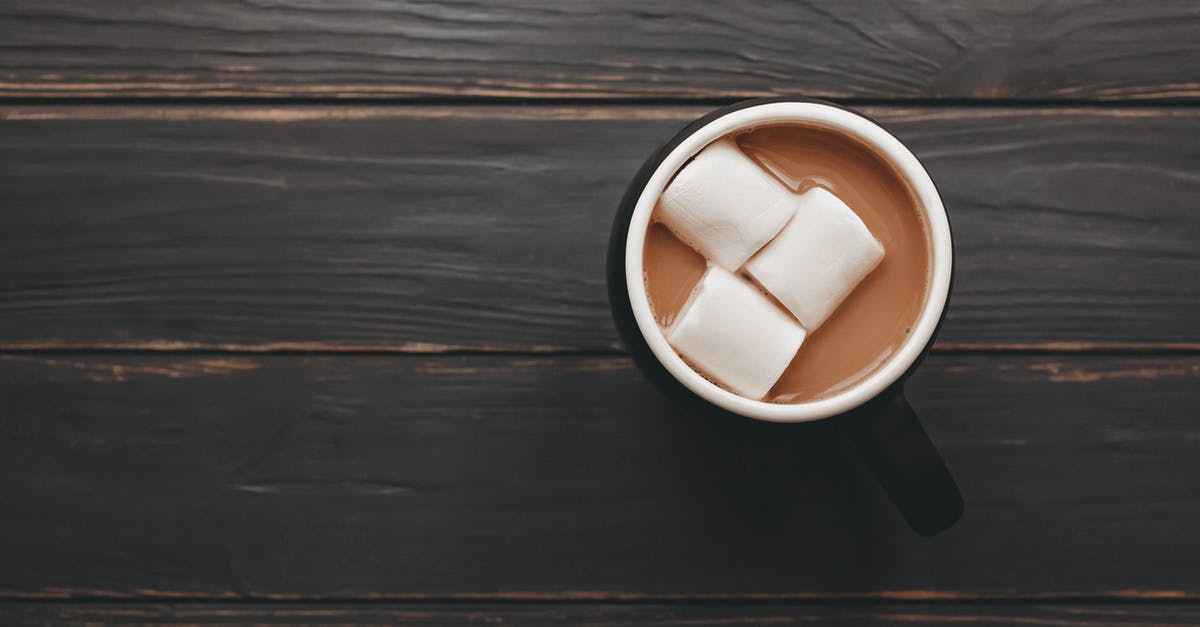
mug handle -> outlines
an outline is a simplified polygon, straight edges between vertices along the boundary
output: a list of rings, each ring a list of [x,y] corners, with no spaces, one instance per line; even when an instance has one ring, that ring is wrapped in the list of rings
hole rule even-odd
[[[905,397],[901,386],[895,386],[846,416],[844,423],[851,438],[874,472],[885,491],[910,525],[920,535],[930,537],[942,532],[959,519],[963,511],[963,501],[956,483]]]

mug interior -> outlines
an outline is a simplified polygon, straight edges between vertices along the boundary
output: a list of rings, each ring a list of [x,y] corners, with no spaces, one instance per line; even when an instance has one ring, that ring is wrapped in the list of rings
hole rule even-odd
[[[645,185],[633,209],[625,244],[625,266],[627,291],[635,321],[651,352],[670,374],[694,394],[723,409],[746,417],[775,422],[801,422],[821,419],[844,413],[874,398],[898,380],[919,357],[937,329],[949,293],[952,264],[952,247],[949,225],[941,199],[929,175],[913,154],[895,137],[865,117],[836,106],[814,102],[770,102],[730,111],[695,130],[665,156]],[[643,277],[643,248],[655,205],[672,176],[699,151],[718,138],[760,126],[779,123],[818,126],[836,131],[858,140],[888,161],[913,193],[926,225],[930,256],[930,275],[927,298],[910,335],[887,363],[850,388],[821,399],[792,404],[772,403],[743,397],[717,386],[695,371],[671,348],[651,311]]]

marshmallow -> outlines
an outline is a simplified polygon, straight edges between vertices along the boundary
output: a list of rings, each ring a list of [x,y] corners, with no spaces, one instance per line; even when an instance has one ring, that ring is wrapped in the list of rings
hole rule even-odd
[[[814,331],[884,257],[884,249],[855,213],[835,195],[822,188],[815,188],[800,195],[795,215],[780,234],[746,264],[747,272],[792,313],[809,332]]]
[[[740,395],[753,399],[763,398],[789,365],[804,339],[806,332],[795,320],[747,281],[715,266],[710,266],[693,295],[667,334],[668,342],[700,371]]]
[[[779,232],[791,216],[794,209],[794,194],[740,151],[732,140],[722,139],[709,145],[678,172],[661,197],[659,214],[661,221],[686,243],[694,247],[716,264],[730,271],[736,271],[745,261]]]

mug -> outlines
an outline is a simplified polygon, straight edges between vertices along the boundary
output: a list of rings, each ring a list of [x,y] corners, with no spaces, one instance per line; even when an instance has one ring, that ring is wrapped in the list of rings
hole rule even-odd
[[[692,122],[651,155],[633,178],[617,210],[608,248],[607,279],[610,304],[618,332],[638,366],[655,385],[695,413],[783,423],[836,419],[843,425],[905,519],[921,535],[932,536],[951,526],[962,515],[963,503],[957,485],[903,394],[903,383],[926,355],[944,318],[952,283],[953,251],[950,226],[939,193],[918,159],[896,138],[863,114],[838,105],[814,99],[779,97],[747,100],[716,110]],[[821,126],[855,138],[889,161],[916,197],[928,231],[931,273],[926,301],[912,332],[890,361],[855,386],[825,398],[797,404],[781,404],[743,398],[712,383],[689,367],[670,345],[652,315],[643,279],[643,246],[657,200],[676,172],[710,142],[729,134],[772,123],[790,123]]]

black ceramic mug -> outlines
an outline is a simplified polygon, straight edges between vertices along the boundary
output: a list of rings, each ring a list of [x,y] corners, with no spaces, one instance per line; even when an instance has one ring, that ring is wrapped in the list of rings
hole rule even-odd
[[[962,515],[963,503],[955,482],[903,394],[903,382],[925,356],[944,317],[952,283],[953,249],[949,223],[939,194],[921,163],[901,142],[867,117],[839,105],[810,99],[768,98],[746,101],[716,110],[689,124],[652,155],[634,177],[617,211],[608,251],[608,284],[610,304],[620,335],[646,377],[693,412],[784,423],[834,419],[843,424],[899,510],[917,532],[928,537],[948,528]],[[770,403],[739,396],[712,383],[688,366],[670,346],[651,312],[643,278],[643,249],[654,206],[675,172],[709,143],[726,135],[769,124],[814,125],[833,130],[861,142],[888,161],[913,193],[925,224],[930,254],[930,278],[925,303],[909,336],[887,363],[852,387],[819,400],[792,404]]]

